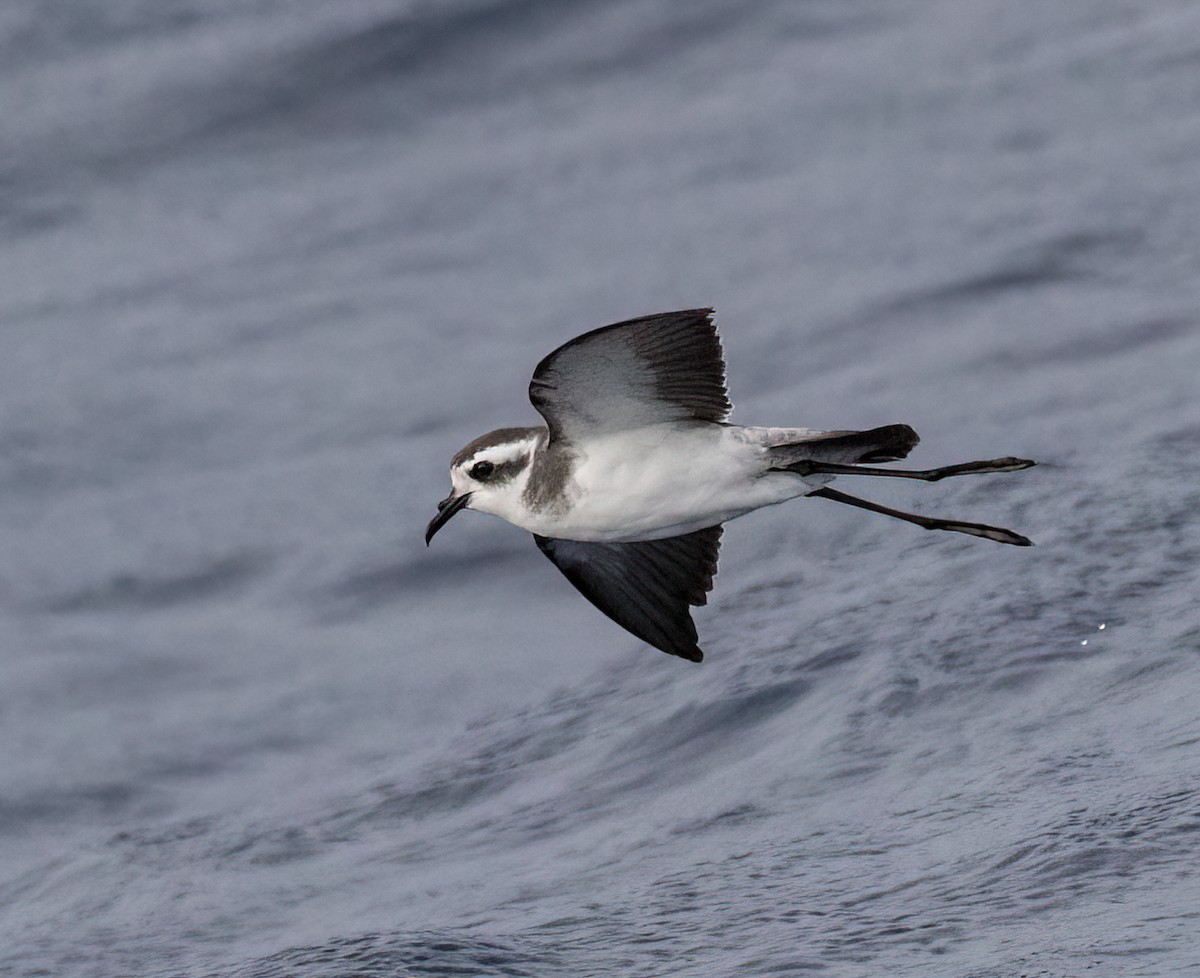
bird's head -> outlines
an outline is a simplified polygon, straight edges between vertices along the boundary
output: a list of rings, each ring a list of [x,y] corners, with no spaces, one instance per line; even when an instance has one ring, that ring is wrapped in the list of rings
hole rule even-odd
[[[427,527],[426,544],[460,510],[467,508],[500,516],[507,519],[520,513],[522,494],[527,483],[533,451],[545,429],[527,428],[507,428],[494,431],[473,440],[453,457],[450,469],[452,493],[438,504],[438,513]]]

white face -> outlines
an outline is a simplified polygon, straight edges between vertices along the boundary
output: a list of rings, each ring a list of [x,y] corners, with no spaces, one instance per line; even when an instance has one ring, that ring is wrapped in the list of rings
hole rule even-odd
[[[451,467],[451,480],[456,495],[471,493],[468,509],[504,516],[518,504],[528,478],[532,443],[520,442],[490,446],[477,451],[467,458]]]

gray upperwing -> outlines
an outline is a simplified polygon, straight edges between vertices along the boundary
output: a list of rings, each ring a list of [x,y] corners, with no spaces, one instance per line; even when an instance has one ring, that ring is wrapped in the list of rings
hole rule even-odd
[[[716,572],[722,527],[718,525],[688,534],[660,540],[619,543],[594,543],[533,536],[542,551],[589,601],[629,632],[660,650],[698,663],[703,657],[688,605],[705,605]]]
[[[672,421],[724,421],[731,409],[725,386],[725,363],[711,308],[657,314],[601,327],[575,338],[545,357],[537,366],[529,390],[530,401],[548,423],[552,440],[574,441],[581,437]]]

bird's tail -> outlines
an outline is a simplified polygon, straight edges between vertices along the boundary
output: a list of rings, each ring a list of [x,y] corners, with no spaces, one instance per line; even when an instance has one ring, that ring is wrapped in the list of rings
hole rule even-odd
[[[904,458],[919,443],[919,436],[910,426],[903,424],[892,424],[864,431],[815,432],[809,436],[770,445],[768,451],[772,467],[784,467],[802,460],[852,464],[887,462]]]

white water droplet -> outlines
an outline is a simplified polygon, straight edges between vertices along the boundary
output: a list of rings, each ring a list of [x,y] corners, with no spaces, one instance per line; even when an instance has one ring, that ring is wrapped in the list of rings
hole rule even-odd
[[[1107,627],[1105,623],[1101,623],[1098,627],[1098,630],[1103,630]]]

